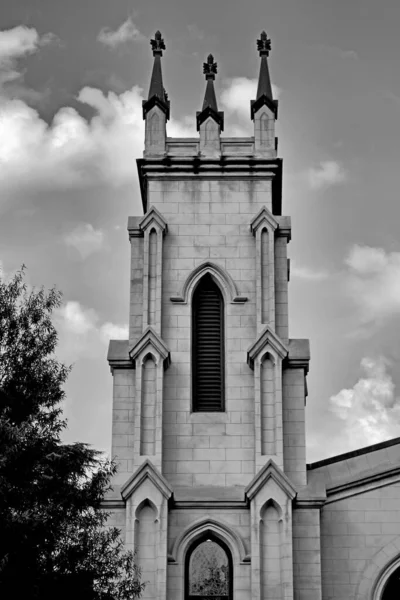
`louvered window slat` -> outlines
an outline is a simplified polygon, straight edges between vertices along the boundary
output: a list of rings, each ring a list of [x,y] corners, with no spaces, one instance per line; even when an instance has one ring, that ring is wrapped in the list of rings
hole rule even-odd
[[[223,317],[223,299],[219,289],[210,276],[206,274],[200,282],[195,291],[193,299],[193,346],[192,350],[193,370],[193,411],[199,411],[215,412],[224,410],[224,346]]]

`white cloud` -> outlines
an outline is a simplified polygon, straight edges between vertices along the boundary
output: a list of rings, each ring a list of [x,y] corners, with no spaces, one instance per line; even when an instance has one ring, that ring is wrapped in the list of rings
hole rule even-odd
[[[119,94],[110,91],[107,95],[97,88],[85,87],[78,94],[78,100],[94,109],[97,114],[88,122],[72,107],[63,107],[55,115],[52,122],[48,124],[39,116],[38,112],[20,100],[11,100],[0,106],[0,193],[27,188],[31,191],[80,189],[101,184],[110,187],[136,183],[137,175],[131,157],[141,155],[144,147],[144,125],[142,113],[143,90],[136,86],[131,89]],[[180,121],[170,120],[168,124],[168,135],[186,136],[195,134],[195,119],[187,118]]]
[[[104,235],[103,231],[94,229],[91,224],[85,224],[81,223],[72,231],[64,236],[64,242],[67,246],[75,248],[84,260],[86,258],[90,255],[98,251],[102,248],[104,241]]]
[[[59,333],[60,343],[59,341],[58,353],[61,359],[67,361],[76,361],[79,357],[93,358],[104,355],[105,349],[111,339],[127,339],[128,335],[128,325],[119,325],[108,322],[101,323],[100,317],[94,309],[89,308],[82,306],[78,301],[68,301],[55,312],[55,323]]]
[[[363,358],[361,362],[361,368],[365,374],[349,389],[343,389],[337,394],[330,398],[330,408],[337,418],[342,421],[341,434],[343,441],[341,452],[380,442],[400,434],[400,401],[395,396],[395,386],[390,375],[387,371],[388,361],[383,357],[378,358]]]
[[[321,281],[325,280],[329,277],[329,273],[326,271],[321,269],[321,270],[305,266],[299,266],[294,263],[293,267],[291,263],[290,272],[291,276],[296,278],[305,280],[310,281]]]
[[[338,162],[333,160],[321,161],[317,166],[309,168],[306,174],[306,179],[311,189],[316,190],[325,189],[334,185],[342,183],[347,180],[347,174],[342,165]]]
[[[258,80],[244,77],[237,77],[225,81],[223,90],[220,95],[222,105],[227,114],[235,117],[239,119],[239,124],[230,128],[230,135],[248,136],[252,134],[253,126],[250,114],[250,101],[256,98]],[[278,87],[272,84],[273,95],[275,99],[279,98],[281,91]]]
[[[23,80],[24,74],[19,65],[19,61],[29,55],[38,51],[40,47],[44,46],[57,40],[57,37],[53,33],[48,33],[40,36],[36,29],[20,25],[11,29],[0,31],[0,97],[5,98],[22,98],[27,101],[35,102],[43,97],[43,93],[25,86]]]
[[[347,290],[354,301],[359,307],[361,312],[360,316],[363,321],[379,321],[390,316],[400,314],[400,252],[394,252],[388,253],[382,248],[354,245],[345,260],[348,270],[346,276]]]
[[[105,27],[98,33],[97,40],[107,46],[114,48],[129,41],[139,41],[145,38],[144,37],[133,22],[130,16],[126,21],[121,24],[118,29],[112,31],[109,27]]]

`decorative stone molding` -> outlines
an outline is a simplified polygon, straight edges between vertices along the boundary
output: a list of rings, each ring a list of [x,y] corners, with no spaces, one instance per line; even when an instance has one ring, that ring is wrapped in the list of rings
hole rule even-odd
[[[150,325],[159,333],[161,333],[161,309],[162,287],[163,242],[163,238],[168,230],[167,224],[164,218],[156,208],[150,207],[147,213],[139,223],[139,228],[144,234],[143,280],[143,329]]]
[[[149,479],[153,484],[167,500],[171,497],[173,491],[171,486],[149,459],[146,459],[142,464],[121,488],[121,496],[126,502],[130,496],[143,484],[146,479]]]
[[[153,226],[158,228],[163,234],[167,233],[168,229],[167,223],[164,218],[161,214],[155,207],[151,206],[145,216],[140,220],[139,225],[140,229],[144,232]]]
[[[254,369],[255,364],[264,351],[270,350],[281,359],[285,358],[288,354],[288,349],[273,330],[268,326],[266,326],[252,346],[247,350],[247,361],[250,367]]]
[[[234,281],[228,272],[221,266],[210,261],[207,261],[197,266],[189,275],[185,281],[179,294],[170,298],[171,302],[185,304],[189,303],[193,292],[199,280],[208,272],[216,281],[220,286],[225,294],[225,300],[233,304],[241,304],[247,301],[247,297],[241,296],[239,295]]]
[[[283,432],[282,409],[282,361],[288,352],[287,348],[272,329],[268,325],[261,333],[256,341],[249,349],[247,353],[247,362],[254,371],[254,381],[255,401],[254,408],[255,430],[255,468],[256,472],[272,457],[283,469]]]
[[[271,458],[260,470],[255,476],[251,482],[246,486],[245,491],[246,497],[251,501],[269,481],[271,479],[275,482],[286,496],[291,500],[295,498],[297,491],[291,482],[281,469],[276,464]]]
[[[169,350],[163,341],[152,328],[148,327],[141,337],[128,354],[135,363],[136,373],[136,386],[134,430],[134,460],[136,465],[142,462],[146,456],[151,458],[152,462],[161,469],[162,459],[162,453],[163,387],[164,369],[170,365],[170,354]]]
[[[272,583],[274,588],[274,599],[281,600],[293,600],[293,553],[292,530],[292,502],[296,494],[296,490],[284,473],[272,459],[267,462],[246,488],[245,493],[250,502],[251,526],[251,597],[255,599],[261,599],[269,596],[268,586]],[[273,554],[273,560],[268,559]]]
[[[225,542],[230,549],[235,563],[250,563],[250,557],[247,552],[243,541],[239,534],[226,523],[219,519],[217,520],[210,517],[203,517],[193,522],[183,531],[176,538],[171,551],[168,556],[168,563],[183,563],[186,550],[194,541],[208,532],[211,532]]]
[[[140,338],[135,344],[129,352],[129,357],[137,364],[139,356],[143,358],[143,354],[149,352],[155,356],[157,363],[161,360],[167,369],[171,362],[170,355],[170,351],[160,336],[151,327],[147,327]]]
[[[274,247],[275,241],[275,231],[278,226],[278,222],[265,205],[255,217],[250,224],[250,229],[256,239],[256,307],[257,331],[259,332],[265,324],[269,324],[275,330],[275,251]]]
[[[167,541],[168,521],[168,501],[172,494],[172,488],[151,461],[147,459],[124,485],[121,490],[121,494],[126,504],[126,545],[128,549],[138,549],[138,560],[143,569],[142,576],[143,580],[149,580],[154,593],[154,597],[161,600],[166,600]],[[147,514],[145,519],[142,511],[146,508],[151,517],[150,522]]]

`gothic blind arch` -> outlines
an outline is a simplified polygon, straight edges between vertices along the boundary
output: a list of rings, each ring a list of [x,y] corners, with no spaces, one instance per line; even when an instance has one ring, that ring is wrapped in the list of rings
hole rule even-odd
[[[185,564],[185,600],[211,600],[216,597],[219,600],[232,600],[233,596],[233,563],[230,551],[227,544],[209,532],[194,542],[189,548],[186,555]]]
[[[210,274],[206,273],[197,284],[192,297],[192,412],[217,412],[224,411],[224,309],[224,301],[221,291]]]

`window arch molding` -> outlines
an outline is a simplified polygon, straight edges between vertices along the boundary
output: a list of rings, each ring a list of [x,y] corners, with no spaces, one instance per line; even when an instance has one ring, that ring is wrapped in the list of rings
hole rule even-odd
[[[218,538],[229,548],[234,564],[248,564],[250,561],[250,557],[240,536],[227,524],[222,521],[206,517],[198,520],[193,523],[178,536],[175,541],[171,552],[168,557],[168,563],[183,563],[186,554],[191,545],[195,543],[198,539],[211,535]]]
[[[387,581],[392,574],[400,565],[400,536],[398,536],[382,548],[368,561],[363,571],[361,572],[355,600],[381,600],[383,591]]]
[[[224,298],[225,303],[242,304],[247,301],[247,297],[239,296],[236,285],[233,279],[227,271],[221,266],[210,261],[207,261],[197,266],[189,275],[182,286],[180,293],[176,296],[172,296],[170,300],[175,303],[188,304],[191,302],[194,291],[198,283],[205,274],[209,273],[216,283],[220,288]]]
[[[205,532],[191,543],[187,549],[185,557],[184,580],[184,596],[185,600],[196,597],[191,595],[189,590],[190,576],[190,562],[193,554],[199,546],[209,541],[213,542],[221,548],[227,557],[228,563],[228,571],[229,575],[228,584],[228,594],[221,596],[226,597],[230,600],[233,600],[233,587],[234,575],[232,554],[228,545],[218,536],[214,535],[213,531],[211,530]],[[220,598],[219,594],[216,598]]]
[[[376,583],[373,596],[373,600],[382,600],[385,588],[390,578],[394,573],[400,566],[400,556],[397,556],[397,558],[391,562],[381,574],[377,582]]]

